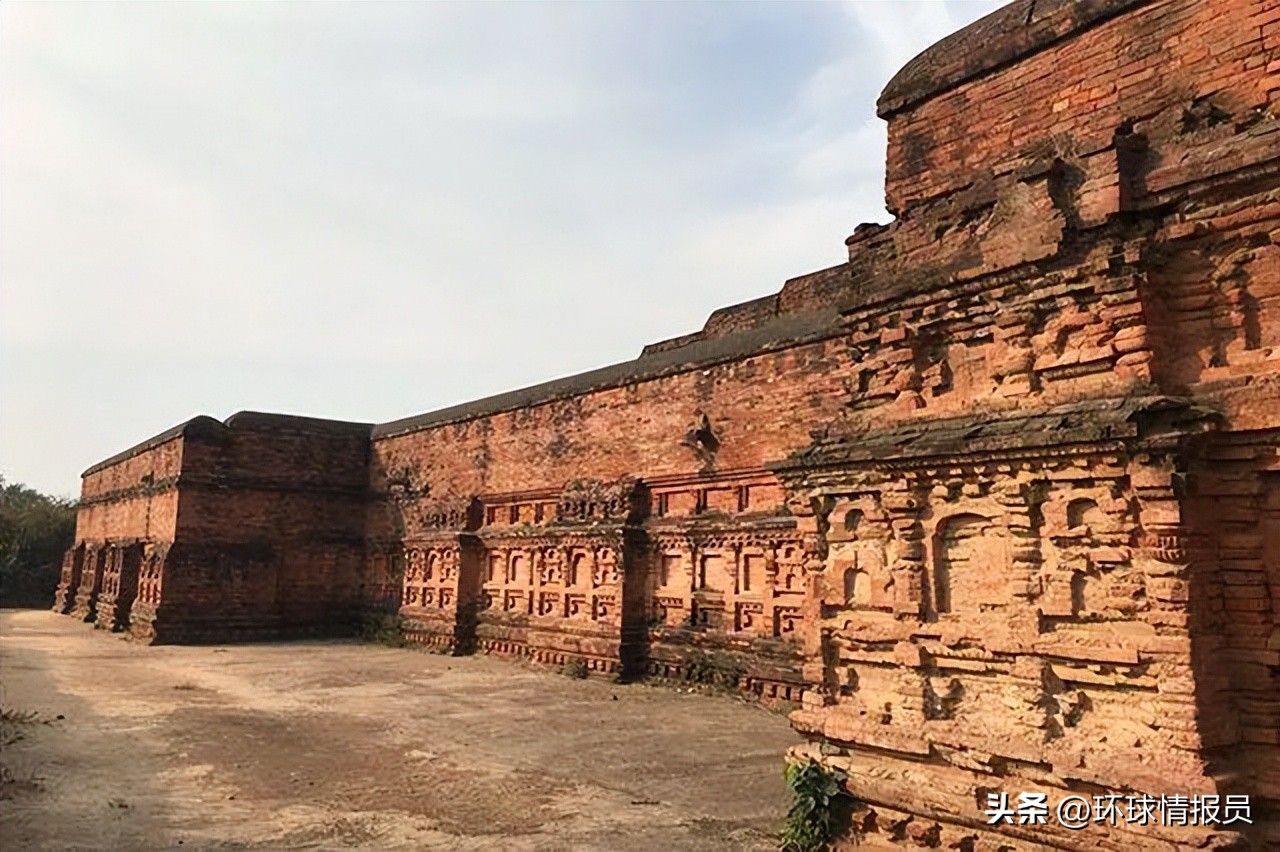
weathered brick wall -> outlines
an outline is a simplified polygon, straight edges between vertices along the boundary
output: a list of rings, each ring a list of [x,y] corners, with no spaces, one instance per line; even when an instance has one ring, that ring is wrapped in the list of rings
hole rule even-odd
[[[1002,824],[999,836],[1067,848],[1164,848],[1252,837],[1254,843],[1276,842],[1280,679],[1271,494],[1280,462],[1280,134],[1276,119],[1279,3],[1016,3],[925,53],[888,86],[880,105],[890,125],[888,196],[900,219],[850,238],[850,255],[892,244],[898,266],[881,275],[881,297],[847,304],[842,313],[866,356],[848,408],[815,444],[779,467],[815,556],[805,627],[806,680],[817,684],[792,720],[815,744],[803,752],[848,772],[850,792],[872,805],[859,816],[867,833],[912,845],[1000,844],[982,811],[988,792],[1044,792],[1051,803],[1073,792],[1252,796],[1256,824],[1222,830],[1102,822],[1080,831]]]
[[[810,743],[799,751],[847,771],[862,829],[886,842],[964,848],[1020,842],[1079,849],[1280,842],[1280,153],[1280,0],[1019,0],[913,59],[883,92],[879,113],[889,121],[887,196],[896,221],[858,227],[847,241],[849,263],[788,280],[778,293],[716,311],[700,331],[647,346],[638,360],[377,427],[245,414],[221,424],[202,417],[88,472],[77,548],[68,554],[58,606],[88,616],[108,590],[99,622],[118,627],[129,545],[141,543],[131,625],[141,635],[190,641],[320,631],[348,624],[355,610],[398,615],[405,637],[443,649],[520,655],[553,665],[579,660],[595,671],[709,679],[803,706],[791,718]],[[1100,822],[1078,832],[1051,825],[987,825],[985,798],[998,792],[1252,796],[1256,825],[1223,829]]]
[[[810,425],[836,416],[853,359],[829,312],[798,311],[800,318],[760,344],[762,299],[751,309],[734,309],[715,322],[718,349],[679,348],[666,363],[645,357],[598,379],[579,377],[567,388],[490,401],[375,429],[369,487],[376,496],[369,513],[366,591],[369,606],[388,608],[398,598],[411,635],[423,642],[455,641],[458,620],[474,620],[473,642],[480,650],[525,655],[552,663],[581,658],[592,668],[611,671],[621,668],[675,677],[688,676],[690,656],[704,663],[714,654],[729,678],[740,668],[744,685],[777,700],[800,698],[795,636],[803,594],[799,548],[778,481],[762,465],[808,443]],[[446,591],[447,604],[424,607],[423,571],[433,553],[463,567],[464,543],[474,550],[478,575],[467,589],[456,585]],[[644,480],[643,508],[622,508],[607,522],[581,508],[591,502],[579,492],[627,478]],[[477,500],[481,515],[465,536],[438,552],[437,528],[425,518],[440,501]],[[464,595],[476,601],[475,617],[453,609]]]
[[[1154,145],[1199,123],[1244,120],[1255,109],[1275,105],[1274,71],[1266,71],[1277,33],[1268,3],[1116,0],[1088,3],[1022,1],[1010,4],[984,22],[982,30],[965,29],[907,65],[882,94],[878,113],[889,122],[886,195],[890,210],[911,218],[925,201],[953,195],[1029,164],[1029,158],[1063,156],[1091,164],[1127,124],[1162,125],[1162,134],[1151,139]],[[1113,175],[1085,167],[1082,176],[1086,195],[1116,186]],[[1010,45],[1012,66],[973,76],[953,69],[967,67],[975,71],[992,60],[1005,44]],[[1034,36],[1042,26],[1065,36],[1054,43]],[[1097,23],[1081,33],[1073,28],[1096,17]]]
[[[1253,451],[1266,471],[1275,428],[1277,311],[1274,73],[1258,56],[1274,56],[1274,3],[1236,3],[1219,15],[1190,3],[1015,4],[995,25],[1014,52],[969,32],[962,43],[986,67],[914,89],[913,99],[884,98],[891,125],[889,196],[900,209],[893,226],[863,226],[849,239],[850,265],[789,281],[780,294],[716,312],[701,332],[647,347],[645,355],[674,354],[675,360],[523,394],[376,430],[371,489],[384,494],[395,478],[402,508],[424,494],[478,497],[486,517],[473,541],[484,572],[479,622],[496,630],[490,649],[534,653],[535,634],[574,633],[575,596],[561,583],[534,579],[594,550],[561,546],[554,500],[566,481],[636,476],[651,488],[642,531],[649,553],[632,569],[647,576],[648,667],[678,671],[688,646],[745,647],[755,665],[770,656],[757,637],[785,638],[803,620],[817,703],[837,710],[796,724],[831,741],[885,748],[886,731],[843,728],[850,705],[878,720],[850,680],[876,695],[875,672],[917,685],[889,690],[888,712],[924,752],[992,747],[991,775],[1015,763],[1055,765],[1086,749],[1078,783],[1206,790],[1231,723],[1241,701],[1262,719],[1253,686],[1204,671],[1222,627],[1187,617],[1190,576],[1205,570],[1187,554],[1193,511],[1181,503],[1196,430],[1211,420],[1182,402],[1184,425],[1170,426],[1160,394],[1193,395],[1217,411],[1216,428],[1262,429]],[[919,473],[845,471],[834,480],[791,478],[791,511],[764,468],[803,445],[813,427],[851,442],[884,435],[879,454],[933,458]],[[697,344],[748,332],[792,311],[814,315],[809,337],[699,360]],[[383,565],[408,564],[384,501],[370,514],[369,539],[384,542]],[[1135,702],[1157,707],[1143,737],[1104,736],[1108,725],[1131,718]],[[1173,80],[1147,87],[1156,44],[1172,51]],[[1270,615],[1241,654],[1270,661]],[[1000,717],[1009,690],[1051,711]],[[795,460],[800,471],[835,463],[821,442]],[[792,593],[797,569],[813,571],[804,619]],[[962,796],[939,811],[955,815],[984,783],[976,763]],[[869,540],[830,519],[866,511]],[[773,505],[752,505],[745,481],[757,474]],[[1148,446],[1147,429],[1167,430],[1178,449]],[[1123,663],[1134,668],[1116,682],[1087,673]],[[382,567],[376,587],[392,597],[400,576]],[[1136,742],[1151,743],[1146,770],[1130,766]],[[920,807],[914,778],[902,786],[904,811]],[[1016,140],[989,136],[996,121],[1018,125]],[[966,669],[983,673],[977,682],[931,680]],[[971,645],[999,648],[991,659],[972,663]],[[768,585],[755,593],[748,578],[763,565]],[[948,627],[936,636],[921,626],[944,614]],[[1026,742],[994,750],[1022,725]],[[960,717],[982,719],[986,733],[954,723]],[[990,613],[1017,629],[989,632]],[[550,645],[594,656],[580,641]],[[697,438],[702,414],[715,449]],[[932,432],[950,437],[941,447],[920,439]],[[873,611],[890,614],[881,636]],[[849,623],[868,635],[840,638]],[[784,664],[771,686],[787,683]]]
[[[699,331],[646,345],[641,352],[643,356],[676,349],[698,341],[711,340],[735,333],[760,328],[781,317],[829,310],[832,303],[847,295],[856,283],[867,276],[870,267],[864,260],[862,267],[856,270],[846,263],[787,280],[779,292],[738,304],[718,309],[712,313]]]
[[[173,540],[177,514],[176,483],[182,460],[183,438],[178,436],[113,464],[91,468],[84,477],[77,521],[76,542],[104,541],[110,538],[155,538],[159,540]]]
[[[117,590],[121,571],[127,587],[132,576],[132,566],[123,562],[124,553],[134,544],[144,542],[163,548],[172,543],[176,527],[178,501],[177,482],[182,462],[184,433],[202,428],[199,422],[191,421],[88,469],[83,478],[74,545],[65,556],[53,610],[116,628],[128,623],[134,589]],[[100,601],[107,573],[112,574],[105,601]]]
[[[696,363],[682,372],[628,383],[625,377],[615,386],[515,409],[444,422],[401,434],[396,423],[376,427],[370,485],[376,491],[386,491],[389,477],[406,473],[416,488],[428,487],[435,496],[556,490],[577,477],[607,480],[642,472],[647,477],[695,474],[708,467],[708,459],[685,440],[705,415],[719,444],[714,456],[714,471],[758,470],[765,464],[808,442],[811,424],[834,416],[851,358],[844,340],[828,340],[703,365]]]
[[[1184,593],[1194,602],[1191,612],[1199,636],[1197,668],[1200,679],[1212,676],[1220,692],[1199,720],[1207,741],[1215,750],[1217,766],[1239,775],[1239,788],[1250,791],[1273,810],[1280,795],[1280,688],[1277,665],[1280,661],[1280,437],[1251,432],[1226,434],[1206,448],[1189,467],[1187,508],[1190,548],[1195,567]]]
[[[128,629],[138,637],[161,641],[203,641],[348,631],[358,610],[359,580],[364,553],[363,536],[369,426],[243,412],[222,423],[207,417],[194,419],[85,471],[77,523],[77,542],[65,559],[55,608],[115,630]]]
[[[139,541],[110,547],[103,559],[101,583],[97,601],[94,622],[97,627],[113,631],[122,631],[129,627],[132,615],[132,608],[137,596],[140,570],[146,545]]]
[[[156,623],[157,637],[166,640],[218,640],[349,631],[355,612],[363,550],[363,516],[368,457],[368,425],[243,412],[228,419],[221,430],[197,439],[188,438],[184,454],[175,544],[168,554],[163,599],[166,617]]]

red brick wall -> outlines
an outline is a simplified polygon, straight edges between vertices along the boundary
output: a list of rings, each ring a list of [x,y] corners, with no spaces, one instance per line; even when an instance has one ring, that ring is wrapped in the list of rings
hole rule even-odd
[[[77,542],[132,538],[172,541],[176,526],[178,504],[176,482],[182,461],[183,441],[179,435],[149,449],[104,467],[92,469],[84,476],[79,510],[77,516]]]
[[[138,589],[132,559],[141,546],[167,550],[176,533],[179,500],[178,487],[186,435],[201,431],[216,421],[198,417],[88,469],[83,475],[75,543],[65,556],[54,608],[113,629],[129,623],[133,599]],[[130,570],[124,572],[124,553],[130,553]],[[105,580],[110,588],[105,599],[100,599]],[[120,583],[128,583],[133,588],[120,588]]]
[[[785,478],[803,514],[798,523],[825,543],[824,569],[813,581],[805,622],[810,690],[794,724],[823,746],[805,751],[847,772],[852,794],[872,802],[881,826],[912,817],[906,841],[928,846],[991,841],[978,804],[984,790],[1039,790],[1061,799],[1061,777],[1114,788],[1251,795],[1260,825],[1245,830],[1273,838],[1280,751],[1280,610],[1276,609],[1275,495],[1280,445],[1280,2],[1020,2],[915,60],[881,99],[890,127],[887,194],[900,219],[849,241],[851,264],[892,244],[896,262],[879,268],[878,290],[845,307],[854,346],[866,352],[848,410]],[[1119,826],[1075,833],[1048,826],[1033,838],[1080,850],[1108,842],[1131,849],[1198,843],[1214,833]],[[1067,437],[1074,423],[1161,395],[1195,400],[1158,402],[1088,436]],[[1001,439],[999,426],[1052,406],[1059,424],[1027,419]],[[1062,432],[1061,446],[1035,450],[1039,429]],[[842,516],[855,511],[865,518],[857,533],[840,531]],[[1040,14],[1054,20],[1050,39],[1031,38]],[[1045,717],[1001,709],[1023,701],[1049,710]],[[1073,30],[1068,22],[1101,10],[1099,22]],[[955,600],[934,597],[945,582]]]
[[[720,443],[714,466],[718,472],[756,468],[808,443],[812,424],[832,417],[841,404],[842,379],[851,369],[846,345],[837,338],[638,383],[479,418],[374,440],[369,485],[376,492],[386,491],[388,473],[409,468],[417,486],[429,485],[436,497],[560,488],[575,477],[611,480],[625,474],[656,476],[698,473],[704,462],[681,442],[705,413]],[[384,532],[375,516],[371,535]]]
[[[989,832],[973,803],[1010,783],[1060,796],[1067,780],[1087,789],[1244,793],[1273,808],[1280,737],[1278,622],[1280,499],[1280,1],[1020,0],[913,60],[881,97],[889,128],[887,197],[899,218],[889,226],[860,226],[847,242],[850,263],[789,280],[778,294],[716,311],[701,331],[648,347],[639,361],[376,428],[249,414],[198,425],[89,472],[80,538],[169,533],[160,596],[144,557],[139,591],[162,638],[207,639],[332,629],[359,604],[400,614],[415,641],[589,663],[601,672],[632,664],[672,677],[710,666],[708,652],[747,661],[742,682],[778,700],[804,699],[794,725],[819,744],[810,753],[848,771],[851,790],[921,845],[966,845]],[[1081,833],[1044,828],[1064,848],[1152,848],[1207,840],[1205,831],[1096,827]],[[86,574],[74,599],[81,608],[95,589]]]
[[[902,111],[885,115],[889,125],[886,193],[889,209],[904,213],[921,200],[962,190],[978,177],[1017,168],[1035,147],[1081,153],[1108,146],[1116,129],[1125,121],[1143,121],[1162,111],[1173,110],[1176,117],[1196,99],[1207,99],[1238,121],[1252,110],[1280,104],[1280,89],[1275,70],[1264,71],[1280,43],[1280,7],[1272,0],[1248,2],[1205,2],[1201,0],[1172,0],[1145,5],[1023,58],[1014,67],[980,77]],[[991,50],[989,42],[968,41],[963,49],[976,54]]]
[[[242,412],[228,420],[222,432],[186,441],[176,546],[170,553],[163,598],[168,617],[161,623],[161,638],[223,638],[342,631],[350,628],[363,556],[363,512],[368,453],[368,426]]]

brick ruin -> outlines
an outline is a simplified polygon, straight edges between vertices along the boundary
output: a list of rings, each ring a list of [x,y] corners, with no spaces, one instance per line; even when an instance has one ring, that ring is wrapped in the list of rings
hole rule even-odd
[[[206,642],[341,633],[370,613],[397,613],[407,638],[458,653],[478,651],[631,676],[694,677],[713,669],[769,702],[795,702],[792,723],[809,743],[796,749],[848,774],[848,792],[871,806],[858,827],[886,842],[958,848],[1146,849],[1280,843],[1280,30],[1280,0],[1019,0],[931,47],[894,76],[877,105],[889,131],[886,196],[892,224],[859,226],[847,241],[848,262],[787,281],[777,294],[713,312],[701,331],[645,347],[637,360],[396,422],[372,425],[253,413],[193,419],[86,471],[75,547],[67,554],[55,609],[154,642]],[[985,825],[984,796],[992,791],[1049,793],[1250,794],[1254,824],[1221,829],[1097,824],[1087,827]]]

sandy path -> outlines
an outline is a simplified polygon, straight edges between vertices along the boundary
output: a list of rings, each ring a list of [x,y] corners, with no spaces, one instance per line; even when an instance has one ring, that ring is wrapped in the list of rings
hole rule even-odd
[[[782,752],[796,740],[784,718],[728,697],[683,694],[664,688],[581,680],[484,657],[456,658],[335,641],[213,647],[144,647],[39,610],[0,612],[0,705],[8,712],[37,713],[37,721],[5,726],[4,764],[13,777],[0,804],[0,835],[9,849],[369,849],[654,850],[768,849],[787,802],[781,778]]]

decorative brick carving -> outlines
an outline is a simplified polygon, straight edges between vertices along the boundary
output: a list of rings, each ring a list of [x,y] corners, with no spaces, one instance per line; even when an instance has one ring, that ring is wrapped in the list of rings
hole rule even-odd
[[[637,482],[633,478],[625,477],[613,482],[606,482],[585,479],[570,481],[561,493],[557,506],[557,518],[562,522],[623,521],[632,510],[636,497],[635,493]]]
[[[53,611],[62,614],[69,614],[74,606],[76,593],[81,583],[84,554],[84,545],[80,544],[67,550],[64,555],[61,567],[59,584],[56,590]]]
[[[103,577],[97,605],[95,623],[97,627],[119,632],[129,627],[131,609],[138,592],[140,571],[143,555],[143,543],[135,541],[116,543],[109,547],[104,564]]]

